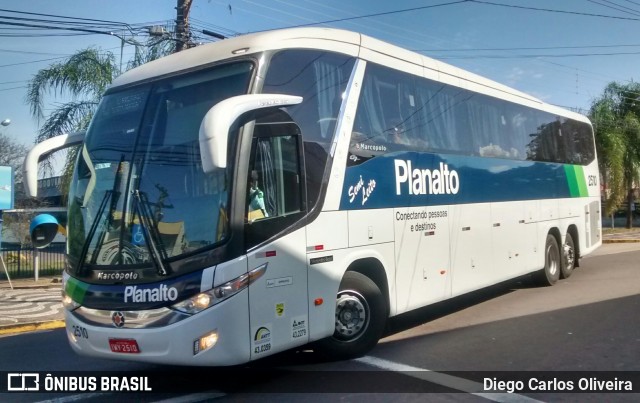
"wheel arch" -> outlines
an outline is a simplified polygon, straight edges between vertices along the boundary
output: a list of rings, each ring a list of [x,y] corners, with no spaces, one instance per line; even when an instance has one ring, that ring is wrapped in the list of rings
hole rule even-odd
[[[390,297],[387,276],[384,266],[378,259],[371,257],[367,258],[362,258],[354,261],[350,264],[345,273],[348,272],[357,272],[371,279],[378,287],[384,296],[387,312],[387,316],[389,316],[390,308]]]
[[[555,237],[556,240],[559,248],[563,245],[563,239],[562,235],[560,231],[557,227],[551,227],[547,233]]]

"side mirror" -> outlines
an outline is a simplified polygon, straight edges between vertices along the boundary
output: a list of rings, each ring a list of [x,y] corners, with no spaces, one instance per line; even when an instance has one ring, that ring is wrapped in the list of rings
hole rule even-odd
[[[80,144],[84,141],[85,132],[70,134],[65,134],[51,138],[37,144],[30,150],[25,158],[23,166],[23,178],[25,193],[30,197],[37,197],[37,191],[38,163],[52,153],[62,149],[71,147]]]
[[[32,243],[36,248],[43,248],[49,245],[55,237],[59,229],[59,224],[55,217],[49,214],[40,214],[31,221],[30,228],[30,235]]]
[[[229,130],[238,118],[245,113],[264,108],[278,108],[284,106],[302,103],[303,97],[278,94],[249,94],[229,98],[220,102],[212,107],[206,114],[202,120],[199,132],[199,141],[203,171],[208,174],[218,168],[226,168],[227,162],[227,147]]]

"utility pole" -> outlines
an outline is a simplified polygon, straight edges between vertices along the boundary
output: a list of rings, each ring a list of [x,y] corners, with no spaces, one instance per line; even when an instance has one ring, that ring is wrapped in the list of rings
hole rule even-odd
[[[177,42],[176,43],[176,48],[175,52],[181,51],[189,47],[189,41],[190,43],[189,34],[189,14],[192,0],[177,0],[177,5],[176,9],[177,11],[175,33]]]

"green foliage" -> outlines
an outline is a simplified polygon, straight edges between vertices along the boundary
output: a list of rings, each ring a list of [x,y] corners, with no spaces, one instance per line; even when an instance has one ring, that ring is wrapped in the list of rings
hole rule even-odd
[[[129,70],[165,56],[175,52],[175,41],[163,39],[155,42],[150,42],[143,46],[136,46],[134,57],[127,64],[127,69]]]
[[[15,183],[22,183],[22,163],[28,151],[26,146],[15,141],[9,137],[1,133],[0,134],[0,166],[11,166],[13,169]]]
[[[603,95],[592,103],[590,117],[594,126],[601,173],[610,192],[607,201],[605,214],[610,214],[617,210],[626,197],[630,205],[633,200],[632,187],[638,180],[638,174],[640,167],[640,83],[633,82],[624,84],[612,82],[605,89]],[[631,212],[628,210],[627,226],[631,226]]]
[[[77,130],[86,128],[86,120],[81,118],[89,109],[96,107],[100,97],[116,75],[118,70],[115,64],[115,56],[110,52],[102,53],[96,49],[90,48],[81,51],[71,56],[65,61],[53,64],[47,68],[40,70],[28,84],[26,100],[30,107],[32,115],[39,120],[44,118],[44,100],[46,93],[55,96],[69,95],[75,100],[80,99],[80,102],[70,102],[58,107],[46,120],[44,125],[39,134],[39,141],[60,134],[57,130],[70,127]]]
[[[98,106],[101,97],[108,86],[120,72],[113,52],[90,48],[78,52],[62,62],[55,63],[37,73],[28,85],[26,100],[30,107],[32,115],[39,122],[44,119],[37,136],[36,143],[63,134],[86,130]],[[136,46],[135,58],[127,64],[127,68],[135,67],[173,52],[174,48],[173,42],[166,40],[155,41],[155,42]],[[61,185],[63,194],[67,194],[73,165],[77,152],[72,150],[68,155]],[[55,109],[45,118],[44,113],[44,103],[47,95],[55,98],[64,96],[72,98],[69,102],[55,105]]]

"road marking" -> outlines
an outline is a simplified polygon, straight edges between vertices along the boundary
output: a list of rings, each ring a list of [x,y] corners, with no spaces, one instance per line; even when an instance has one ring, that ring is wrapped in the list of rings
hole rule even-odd
[[[188,403],[206,401],[209,399],[215,399],[226,396],[226,393],[216,392],[211,392],[207,393],[197,393],[168,399],[154,402],[155,403]]]
[[[176,397],[154,402],[155,403],[188,403],[205,401],[209,399],[214,399],[226,396],[226,393],[216,392],[212,392],[208,393],[199,393]],[[68,403],[105,396],[111,393],[87,393],[85,394],[80,394],[62,397],[60,398],[45,400],[36,403]]]
[[[354,360],[355,361],[386,370],[397,372],[401,372],[409,376],[453,389],[461,391],[490,400],[497,402],[541,402],[526,396],[513,393],[492,393],[484,392],[483,385],[480,383],[446,374],[407,365],[369,356],[365,356]]]
[[[65,403],[78,401],[107,395],[107,393],[87,393],[83,394],[73,395],[54,399],[44,400],[36,403]]]

